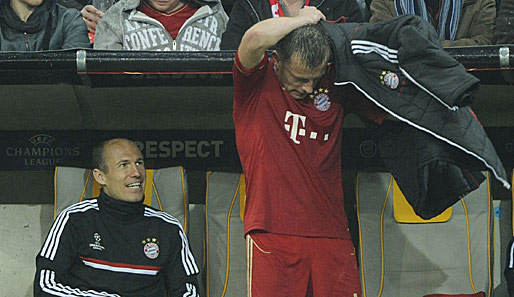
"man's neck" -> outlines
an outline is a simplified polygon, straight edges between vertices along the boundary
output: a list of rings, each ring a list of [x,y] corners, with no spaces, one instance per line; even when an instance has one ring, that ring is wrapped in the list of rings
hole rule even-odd
[[[25,22],[27,21],[29,17],[32,13],[37,7],[38,6],[30,6],[20,2],[21,1],[15,0],[10,0],[10,6],[22,21]]]

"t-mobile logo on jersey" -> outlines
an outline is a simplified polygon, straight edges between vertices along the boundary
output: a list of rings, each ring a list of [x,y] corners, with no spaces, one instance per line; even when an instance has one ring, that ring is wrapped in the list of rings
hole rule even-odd
[[[304,116],[287,111],[285,117],[285,124],[284,126],[286,131],[290,132],[290,140],[291,138],[295,144],[301,144],[297,137],[302,136],[302,137],[306,136],[305,121],[306,123],[306,116]],[[318,132],[314,131],[310,131],[309,138],[312,139],[318,139]],[[328,133],[324,135],[323,140],[326,141],[330,138]],[[292,117],[292,122],[290,125],[289,120]]]

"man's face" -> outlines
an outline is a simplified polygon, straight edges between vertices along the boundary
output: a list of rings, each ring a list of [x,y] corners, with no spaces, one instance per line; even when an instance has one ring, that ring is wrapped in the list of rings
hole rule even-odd
[[[164,13],[168,13],[172,11],[176,8],[177,8],[181,1],[177,0],[145,0],[148,5],[154,9],[160,12]]]
[[[114,140],[106,144],[104,151],[104,159],[108,170],[105,172],[95,168],[99,175],[97,179],[103,186],[105,193],[116,199],[131,202],[141,201],[143,197],[145,184],[146,174],[143,158],[139,148],[132,142],[125,140]]]
[[[14,7],[15,5],[20,5],[20,4],[26,7],[26,9],[30,10],[32,11],[43,3],[43,0],[11,0],[11,7]],[[17,4],[16,3],[17,1]]]
[[[276,63],[275,66],[275,70],[284,90],[286,90],[295,100],[302,100],[312,93],[323,76],[325,75],[327,66],[326,64],[321,65],[312,69],[306,67],[297,56],[291,57],[290,61],[280,61],[279,57],[275,54]]]

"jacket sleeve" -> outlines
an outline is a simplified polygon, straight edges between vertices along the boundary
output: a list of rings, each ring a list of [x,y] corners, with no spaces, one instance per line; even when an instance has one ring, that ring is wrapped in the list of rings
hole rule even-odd
[[[463,7],[462,17],[457,32],[458,35],[455,41],[443,40],[441,42],[443,47],[456,46],[467,46],[488,45],[492,44],[494,33],[496,18],[496,8],[494,0],[476,0],[475,3]],[[469,23],[469,27],[465,25]],[[462,30],[465,32],[458,32]]]
[[[54,222],[49,232],[41,250],[36,258],[36,271],[33,289],[34,297],[63,296],[103,296],[120,297],[116,294],[110,294],[106,292],[99,292],[92,290],[85,291],[84,288],[74,288],[70,286],[67,277],[72,269],[75,262],[78,261],[78,245],[76,236],[77,232],[73,227],[66,212],[62,212]]]
[[[227,26],[225,32],[223,33],[221,42],[220,46],[221,50],[235,50],[238,48],[242,38],[247,29],[249,29],[252,25],[256,23],[251,16],[247,11],[243,5],[248,5],[246,0],[236,1],[232,8]]]
[[[372,0],[370,7],[370,11],[371,15],[370,20],[371,23],[374,23],[392,18],[396,16],[397,16],[397,14],[394,7],[394,4],[393,0]]]
[[[122,38],[123,34],[123,29],[121,26],[121,22],[117,21],[121,18],[121,13],[118,9],[114,8],[109,9],[98,23],[95,34],[94,49],[102,49],[119,50],[123,50],[123,42]]]
[[[172,247],[173,249],[170,254],[170,257],[165,268],[166,281],[166,285],[168,292],[168,297],[180,297],[185,296],[200,297],[197,278],[199,271],[194,258],[190,250],[188,241],[182,227],[178,227],[176,231],[172,232]]]
[[[91,46],[88,35],[88,30],[86,25],[80,13],[74,9],[66,9],[63,13],[63,23],[65,32],[64,33],[64,40],[61,49],[82,48],[90,48]]]

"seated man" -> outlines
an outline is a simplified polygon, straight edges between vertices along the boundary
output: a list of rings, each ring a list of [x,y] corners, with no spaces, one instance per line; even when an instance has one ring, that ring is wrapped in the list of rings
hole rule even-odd
[[[112,139],[102,143],[93,149],[94,179],[103,186],[99,197],[82,201],[67,208],[57,217],[36,260],[36,272],[34,284],[34,296],[122,296],[126,297],[157,296],[198,296],[197,281],[198,268],[189,249],[187,240],[182,227],[176,219],[168,214],[143,205],[146,173],[142,154],[136,144],[126,139]]]
[[[462,46],[491,45],[495,26],[496,11],[495,0],[384,0],[373,0],[370,7],[371,13],[370,22],[376,22],[391,18],[399,15],[408,14],[415,14],[423,18],[434,26],[439,36],[443,47]]]
[[[68,9],[56,3],[56,0],[4,0],[0,2],[0,51],[30,51],[53,50],[76,48],[89,48],[88,31],[86,25],[82,19],[80,13],[74,9]]]
[[[237,49],[245,32],[256,23],[263,20],[277,17],[290,16],[296,16],[301,8],[305,6],[314,6],[323,13],[328,21],[347,22],[361,22],[364,20],[356,0],[291,0],[287,1],[283,0],[247,0],[245,1],[236,1],[232,7],[229,21],[226,30],[223,34],[220,48],[223,50],[233,50]]]
[[[94,49],[134,50],[157,51],[218,51],[221,40],[221,36],[225,29],[228,18],[219,0],[208,0],[204,2],[191,2],[187,0],[121,0],[109,8],[99,22],[96,28]]]

